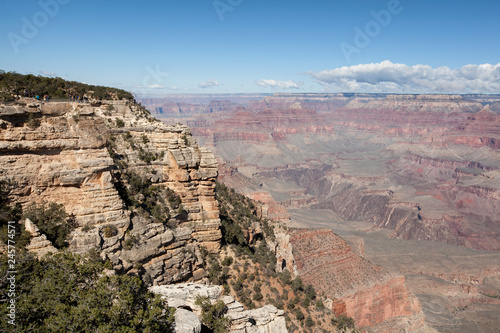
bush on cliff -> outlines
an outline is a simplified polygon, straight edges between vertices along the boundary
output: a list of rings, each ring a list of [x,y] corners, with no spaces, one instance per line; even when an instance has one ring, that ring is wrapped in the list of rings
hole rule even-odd
[[[62,252],[39,260],[27,253],[18,253],[16,260],[16,326],[14,327],[5,320],[0,321],[0,331],[19,332],[172,332],[172,327],[174,310],[166,307],[159,297],[150,293],[138,277],[117,275],[109,277],[103,274],[103,270],[111,265],[99,260],[97,255],[92,258],[83,258],[78,255]],[[0,298],[3,304],[0,308],[0,316],[7,319],[7,307],[4,302],[8,299],[7,290],[7,256],[0,256]]]
[[[227,308],[224,302],[220,300],[213,304],[211,302],[209,298],[207,297],[198,296],[196,300],[195,304],[201,307],[202,310],[201,315],[201,320],[202,324],[206,326],[211,332],[218,333],[224,333],[228,332],[229,323],[229,319],[223,316],[227,313]]]
[[[187,217],[187,212],[182,208],[181,199],[174,191],[166,187],[157,186],[152,184],[151,180],[145,175],[140,175],[132,171],[128,170],[121,173],[115,173],[114,185],[127,207],[134,209],[135,212],[147,218],[151,218],[155,223],[163,223],[171,228],[175,227],[173,223],[169,223],[169,220],[172,216],[179,221],[185,221]]]
[[[48,95],[54,98],[76,99],[78,98],[83,99],[84,95],[100,100],[105,99],[109,100],[116,99],[126,99],[133,100],[133,95],[126,91],[120,89],[108,87],[91,85],[73,81],[68,81],[58,77],[54,78],[40,76],[36,76],[31,74],[25,75],[13,72],[6,72],[0,69],[0,91],[2,91],[1,99],[3,95],[8,96],[13,94],[27,97],[31,97]]]
[[[333,324],[339,329],[343,331],[347,330],[348,329],[354,329],[355,327],[354,319],[345,315],[340,315],[336,317],[331,319],[332,324]]]
[[[40,232],[46,235],[48,240],[50,240],[56,248],[64,248],[68,245],[67,238],[72,230],[76,225],[76,223],[73,216],[67,214],[62,204],[50,203],[43,202],[38,204],[33,202],[25,208],[22,218],[24,219],[28,218],[39,228]]]
[[[31,234],[24,229],[24,225],[19,223],[22,213],[22,206],[18,203],[12,205],[8,196],[11,186],[10,184],[4,181],[0,181],[0,239],[4,244],[8,244],[9,234],[8,230],[9,226],[9,221],[13,221],[16,223],[10,224],[10,228],[14,227],[16,237],[15,241],[17,246],[22,249],[30,242]]]

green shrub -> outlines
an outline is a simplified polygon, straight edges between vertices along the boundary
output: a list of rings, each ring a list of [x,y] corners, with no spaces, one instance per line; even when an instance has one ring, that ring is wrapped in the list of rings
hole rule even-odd
[[[200,319],[202,323],[214,333],[227,333],[229,328],[229,319],[223,316],[227,313],[227,308],[222,300],[218,301],[213,305],[208,297],[197,296],[195,304],[201,307],[201,315]]]
[[[337,328],[342,330],[355,328],[355,324],[354,319],[345,315],[340,315],[331,319],[332,324],[336,326]]]
[[[261,292],[260,291],[255,293],[254,293],[253,297],[252,297],[254,301],[261,301],[263,298],[263,296]]]
[[[298,320],[301,321],[305,319],[305,317],[301,310],[298,307],[295,311],[295,315]]]
[[[35,129],[39,127],[41,123],[40,119],[39,119],[34,115],[36,114],[30,113],[28,117],[27,126],[31,128],[31,129]]]
[[[230,266],[233,262],[233,258],[231,257],[225,257],[223,261],[220,263],[224,266]]]
[[[243,285],[243,280],[241,277],[232,283],[233,290],[238,293],[238,292],[242,291],[244,286]]]
[[[128,231],[127,232],[125,236],[125,240],[123,242],[123,246],[125,250],[130,250],[133,246],[138,244],[140,239],[138,235],[130,235]]]
[[[149,151],[145,151],[141,149],[139,152],[138,157],[141,160],[149,164],[153,161],[157,160],[158,158],[158,154]]]
[[[211,283],[216,284],[219,282],[219,278],[221,271],[222,273],[222,268],[217,261],[213,261],[209,269],[208,274],[208,278]]]
[[[287,269],[285,270],[279,274],[279,278],[281,282],[285,285],[289,285],[292,279],[290,271]]]
[[[305,289],[306,298],[310,300],[312,300],[316,298],[316,293],[314,287],[310,284],[309,283]]]
[[[2,92],[0,92],[0,101],[3,102],[12,102],[16,100],[16,97],[15,99],[14,95]]]
[[[87,232],[93,229],[94,228],[90,225],[89,224],[85,225],[82,229],[83,232]]]
[[[303,284],[301,279],[298,275],[296,278],[292,280],[291,285],[292,290],[295,292],[297,292],[299,290],[303,290]]]
[[[22,213],[22,206],[18,203],[12,206],[9,196],[10,189],[14,186],[5,181],[0,181],[0,239],[4,244],[8,244],[9,235],[13,235],[9,231],[9,227],[12,231],[12,222],[9,226],[9,221],[20,221]],[[14,223],[15,237],[16,246],[19,248],[23,248],[30,243],[31,234],[25,230],[23,223]]]
[[[116,236],[118,234],[118,230],[117,230],[116,226],[112,225],[108,225],[104,227],[103,228],[102,230],[104,237],[108,238]]]
[[[313,319],[309,316],[306,319],[306,323],[305,321],[306,327],[310,327],[308,328],[315,326],[315,323]]]
[[[117,127],[121,128],[125,126],[125,124],[123,120],[119,118],[115,118],[115,123]]]
[[[67,214],[62,204],[50,203],[48,204],[43,202],[39,204],[33,203],[29,204],[23,214],[23,219],[28,218],[38,227],[40,231],[47,236],[47,239],[51,241],[56,248],[65,248],[68,244],[66,240],[72,229],[76,226],[76,222],[73,216]]]

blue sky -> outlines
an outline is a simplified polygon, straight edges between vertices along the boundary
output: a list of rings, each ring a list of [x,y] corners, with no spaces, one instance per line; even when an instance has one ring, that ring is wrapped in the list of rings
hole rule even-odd
[[[177,1],[119,0],[22,0],[2,2],[0,14],[0,70],[55,76],[95,84],[116,86],[140,94],[270,92],[335,92],[339,91],[394,92],[465,92],[500,93],[500,4],[498,0],[485,1],[369,0],[318,1],[268,0],[181,0]]]

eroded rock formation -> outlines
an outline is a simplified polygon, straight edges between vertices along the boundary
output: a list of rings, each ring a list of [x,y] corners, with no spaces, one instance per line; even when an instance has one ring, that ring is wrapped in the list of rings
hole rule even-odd
[[[27,250],[36,254],[38,258],[40,258],[49,253],[55,253],[58,251],[52,244],[52,242],[47,239],[46,235],[40,233],[39,229],[31,220],[27,219],[24,221],[26,230],[32,235],[30,242],[26,247],[26,251]]]
[[[23,204],[46,201],[63,204],[67,213],[75,216],[77,226],[71,234],[70,251],[83,252],[96,248],[111,260],[115,269],[122,271],[144,269],[154,283],[166,283],[191,279],[196,280],[203,277],[201,246],[212,252],[218,251],[221,237],[217,203],[214,197],[215,179],[217,175],[217,162],[209,151],[197,145],[186,126],[181,125],[167,126],[157,121],[135,104],[123,101],[111,101],[96,105],[73,103],[41,103],[21,100],[17,104],[0,106],[0,178],[16,185],[11,193],[12,199]],[[177,227],[167,226],[166,222],[155,222],[138,208],[131,211],[123,186],[132,186],[121,181],[125,174],[132,175],[151,186],[169,189],[182,200],[178,218],[174,221]],[[140,193],[134,199],[141,200]]]
[[[356,255],[345,241],[330,230],[325,229],[313,230],[302,230],[291,231],[290,242],[293,248],[293,255],[298,274],[306,284],[312,284],[317,291],[332,299],[332,310],[338,315],[344,314],[353,318],[359,327],[370,327],[377,332],[377,325],[381,327],[392,326],[391,332],[399,332],[400,327],[408,331],[416,331],[424,327],[424,317],[418,299],[407,291],[404,276],[390,273],[382,268],[371,263]]]
[[[257,309],[245,310],[242,304],[238,302],[231,296],[222,296],[222,287],[189,283],[187,284],[179,284],[167,286],[154,286],[148,289],[154,293],[162,296],[167,302],[170,307],[174,307],[178,309],[191,309],[194,313],[201,314],[201,307],[195,303],[198,297],[206,297],[213,303],[219,300],[223,301],[227,308],[226,317],[230,319],[230,332],[235,333],[286,333],[287,331],[283,310],[278,310],[274,305],[267,305]]]

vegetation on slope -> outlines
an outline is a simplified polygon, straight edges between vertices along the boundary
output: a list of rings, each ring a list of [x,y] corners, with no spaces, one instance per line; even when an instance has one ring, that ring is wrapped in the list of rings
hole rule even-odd
[[[49,203],[43,202],[39,204],[33,202],[26,207],[27,208],[23,211],[22,218],[23,220],[27,218],[31,220],[39,229],[41,233],[45,234],[55,247],[61,249],[68,246],[67,239],[72,229],[77,225],[73,215],[68,215],[65,210],[63,204]]]
[[[125,154],[118,154],[118,144],[122,147],[129,145],[130,149],[139,151],[138,158],[148,164],[152,161],[163,157],[164,153],[154,154],[147,151],[145,147],[141,147],[147,144],[147,137],[143,136],[141,140],[134,140],[133,136],[128,132],[120,136],[111,135],[108,141],[107,149],[115,164],[118,168],[112,172],[115,187],[128,209],[155,222],[163,223],[172,228],[176,226],[178,222],[184,221],[187,217],[187,213],[184,210],[179,196],[172,190],[167,187],[161,186],[153,185],[151,178],[156,176],[157,170],[145,168],[140,174],[128,167]]]
[[[148,292],[147,287],[137,276],[106,274],[106,269],[112,268],[110,262],[103,262],[96,251],[92,251],[85,257],[66,252],[46,256],[40,260],[25,250],[25,245],[29,242],[30,234],[23,230],[16,230],[15,243],[15,251],[9,251],[0,256],[0,318],[0,330],[7,332],[129,332],[172,332],[172,327],[174,310],[166,308],[160,298]],[[31,217],[45,234],[54,236],[56,244],[64,245],[67,226],[61,227],[61,223],[68,217],[61,205],[31,205],[23,214],[19,206],[12,206],[8,198],[8,185],[0,182],[0,219],[3,234],[9,221],[19,221],[21,215]],[[8,305],[11,299],[15,299],[15,327],[7,320],[9,311]],[[16,277],[12,285],[12,276]],[[15,223],[18,229],[21,224]],[[15,270],[14,276],[10,271]]]
[[[85,94],[88,98],[93,98],[99,100],[105,100],[126,99],[133,100],[133,95],[126,91],[120,89],[93,85],[84,84],[79,82],[65,80],[59,77],[55,78],[40,76],[36,76],[31,74],[25,75],[13,72],[6,72],[0,69],[0,101],[11,101],[16,100],[14,96],[31,97],[36,97],[37,95],[41,98],[46,95],[52,98],[63,99],[75,99],[80,97],[82,100]]]
[[[164,332],[173,332],[172,327],[174,310],[166,308],[160,297],[150,293],[142,281],[137,277],[122,275],[103,275],[104,269],[111,267],[109,263],[101,261],[96,253],[86,258],[66,252],[55,254],[39,260],[30,254],[23,252],[16,255],[15,306],[15,327],[6,320],[8,308],[5,302],[10,299],[7,294],[9,283],[7,271],[8,264],[6,255],[0,257],[0,296],[1,302],[0,315],[3,319],[0,323],[1,330],[11,332]]]
[[[346,329],[351,326],[348,318],[335,317],[333,313],[324,306],[325,300],[322,296],[317,294],[312,285],[304,285],[299,276],[293,278],[290,272],[286,270],[281,273],[276,273],[276,259],[275,254],[267,245],[275,239],[273,222],[258,216],[258,204],[247,197],[238,193],[220,183],[216,183],[216,197],[220,206],[220,216],[222,224],[222,232],[225,245],[220,256],[206,254],[206,269],[211,283],[223,285],[225,292],[233,296],[248,309],[258,308],[267,304],[272,304],[285,311],[285,317],[289,332],[310,332],[314,331],[331,332],[338,328]],[[258,225],[262,233],[249,235],[255,233]]]
[[[9,193],[12,185],[4,181],[0,181],[0,241],[5,244],[7,244],[8,236],[9,234],[8,229],[9,221],[14,221],[16,222],[20,220],[22,213],[22,208],[19,203],[12,205],[9,199]],[[14,225],[16,237],[16,244],[23,248],[28,244],[31,236],[24,228],[21,224],[15,223]],[[12,229],[12,223],[11,226]]]

